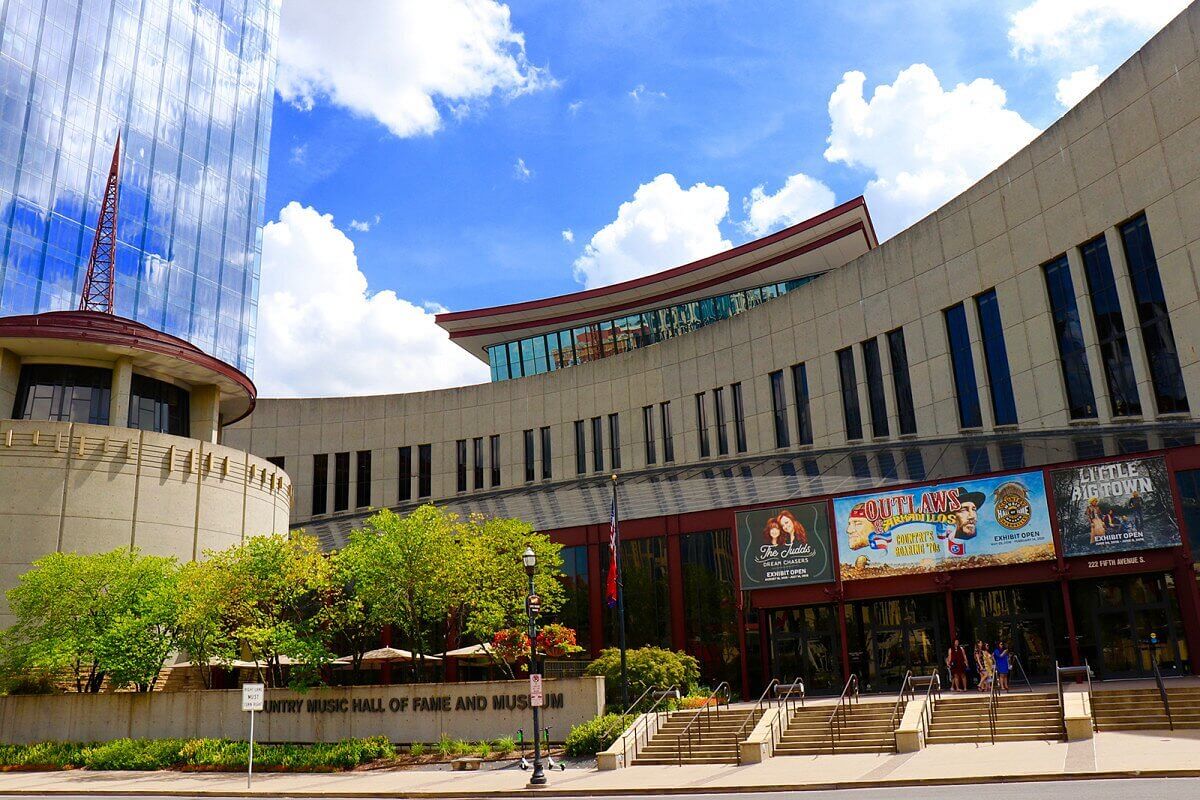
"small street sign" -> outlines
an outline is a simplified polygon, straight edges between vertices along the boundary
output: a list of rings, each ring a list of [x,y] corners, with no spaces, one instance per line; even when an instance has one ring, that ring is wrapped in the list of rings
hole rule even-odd
[[[542,675],[534,673],[529,676],[530,684],[530,706],[536,708],[544,706],[544,697],[542,679]]]
[[[261,683],[250,683],[242,685],[242,711],[262,711],[264,706],[264,701],[265,685]]]
[[[540,607],[541,603],[540,596],[536,594],[530,594],[527,598],[527,609],[529,613],[536,614],[540,612]]]

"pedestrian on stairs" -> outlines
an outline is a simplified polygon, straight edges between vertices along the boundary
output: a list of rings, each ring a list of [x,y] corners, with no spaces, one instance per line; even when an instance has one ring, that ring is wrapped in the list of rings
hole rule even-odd
[[[967,691],[968,686],[967,681],[968,653],[956,637],[947,655],[946,664],[951,676],[951,691]]]

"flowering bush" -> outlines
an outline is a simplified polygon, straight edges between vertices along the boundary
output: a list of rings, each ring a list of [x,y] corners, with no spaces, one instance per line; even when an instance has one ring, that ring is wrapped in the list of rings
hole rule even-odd
[[[537,650],[546,657],[553,658],[560,658],[571,653],[578,652],[582,649],[577,644],[576,630],[560,624],[548,624],[537,632]]]
[[[496,632],[493,637],[492,646],[493,651],[500,660],[507,663],[514,663],[529,656],[530,650],[530,642],[527,633],[517,628],[510,628]]]

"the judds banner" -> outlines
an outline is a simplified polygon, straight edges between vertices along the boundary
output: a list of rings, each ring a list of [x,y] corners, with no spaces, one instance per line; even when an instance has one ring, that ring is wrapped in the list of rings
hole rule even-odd
[[[1051,475],[1058,523],[1065,557],[1081,556],[1115,552],[1171,547],[1180,543],[1180,534],[1165,460],[1161,458],[1145,458],[1052,471]]]
[[[834,501],[842,580],[849,580],[1038,561],[1054,558],[1054,548],[1044,484],[1040,471],[840,498]]]
[[[805,503],[736,513],[736,523],[740,562],[740,586],[744,590],[827,582],[834,580],[827,510],[826,503]]]

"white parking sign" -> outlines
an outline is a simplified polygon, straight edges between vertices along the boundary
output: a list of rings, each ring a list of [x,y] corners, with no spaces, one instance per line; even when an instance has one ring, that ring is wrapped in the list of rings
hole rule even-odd
[[[535,708],[544,706],[544,699],[542,679],[542,674],[532,674],[529,676],[530,684],[530,705]]]
[[[261,683],[250,683],[242,685],[242,711],[262,711],[264,706],[264,693],[265,685]]]

